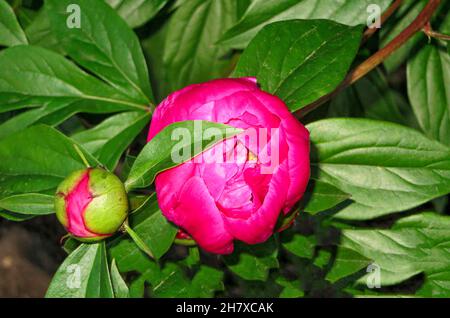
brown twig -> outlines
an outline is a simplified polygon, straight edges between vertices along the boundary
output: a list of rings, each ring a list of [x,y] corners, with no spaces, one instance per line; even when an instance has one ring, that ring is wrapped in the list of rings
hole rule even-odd
[[[359,80],[379,65],[395,51],[408,41],[413,35],[422,30],[422,29],[429,21],[441,2],[441,0],[430,0],[424,8],[412,23],[388,44],[350,72],[341,84],[331,93],[322,97],[316,101],[297,111],[295,115],[299,117],[303,117],[307,114],[314,110],[334,97],[344,89]]]
[[[395,0],[383,14],[380,19],[381,25],[383,25],[401,5],[403,0]],[[365,42],[374,34],[378,31],[378,28],[374,27],[370,27],[368,28],[367,28],[363,36],[363,42]]]

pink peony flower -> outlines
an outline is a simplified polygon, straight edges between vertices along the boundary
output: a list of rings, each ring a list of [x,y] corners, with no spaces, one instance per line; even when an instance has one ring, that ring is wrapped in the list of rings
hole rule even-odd
[[[304,193],[310,176],[309,157],[309,133],[290,112],[282,100],[259,89],[254,78],[241,78],[237,79],[221,79],[189,86],[170,95],[157,107],[152,120],[148,137],[149,141],[159,132],[171,123],[189,120],[201,120],[222,123],[238,128],[244,129],[244,133],[220,143],[199,155],[203,158],[211,158],[219,151],[223,157],[233,159],[216,162],[195,159],[158,174],[155,181],[158,203],[165,217],[186,231],[204,250],[219,254],[228,254],[232,252],[234,238],[249,244],[262,243],[272,235],[280,213],[287,214]],[[250,142],[248,136],[256,136],[257,143]]]

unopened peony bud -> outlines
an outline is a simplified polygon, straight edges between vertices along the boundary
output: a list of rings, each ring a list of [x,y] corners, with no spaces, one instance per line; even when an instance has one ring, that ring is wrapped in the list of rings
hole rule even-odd
[[[126,219],[128,211],[128,202],[126,192],[123,184],[117,176],[103,169],[97,168],[90,168],[73,172],[58,186],[55,198],[55,207],[57,218],[72,236],[82,241],[89,242],[98,241],[113,235],[120,227]]]

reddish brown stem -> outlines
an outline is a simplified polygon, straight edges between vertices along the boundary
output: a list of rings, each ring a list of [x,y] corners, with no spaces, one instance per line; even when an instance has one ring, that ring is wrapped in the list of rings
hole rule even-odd
[[[383,14],[380,19],[381,25],[383,25],[401,5],[403,0],[395,0],[391,5]],[[371,27],[367,28],[363,36],[363,42],[367,41],[370,37],[378,31],[378,28],[369,28]]]
[[[409,40],[414,35],[421,30],[429,21],[440,4],[441,0],[430,0],[424,8],[412,23],[388,44],[350,72],[341,84],[337,88],[336,90],[329,94],[324,96],[318,100],[295,112],[295,116],[302,117],[314,110],[334,97],[344,89],[359,80],[379,65],[394,52]]]

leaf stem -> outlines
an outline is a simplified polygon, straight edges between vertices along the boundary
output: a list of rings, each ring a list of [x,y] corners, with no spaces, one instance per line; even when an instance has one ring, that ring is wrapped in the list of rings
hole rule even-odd
[[[429,21],[423,28],[423,32],[427,35],[429,39],[434,38],[441,40],[448,41],[450,41],[450,35],[443,34],[435,31],[432,29],[431,24]]]
[[[90,168],[91,167],[84,154],[76,144],[73,144],[73,146],[75,150],[83,162],[85,164],[86,168]]]
[[[130,228],[127,221],[125,222],[124,222],[123,226],[127,234],[131,237],[134,242],[138,247],[141,250],[150,257],[150,258],[155,259],[155,258],[153,254],[142,239],[139,236],[135,231]]]
[[[352,70],[338,87],[331,93],[326,95],[294,113],[297,116],[301,118],[307,114],[314,110],[334,97],[347,87],[353,84],[377,67],[379,65],[394,52],[403,45],[414,35],[421,30],[429,21],[440,4],[441,0],[429,0],[427,4],[413,22],[388,44],[383,48],[378,51],[361,64]]]

